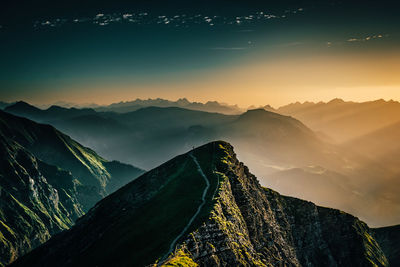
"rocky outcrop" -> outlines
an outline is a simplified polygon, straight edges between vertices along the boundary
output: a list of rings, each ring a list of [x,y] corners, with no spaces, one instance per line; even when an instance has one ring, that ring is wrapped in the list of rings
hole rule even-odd
[[[201,266],[233,266],[237,265],[250,266],[319,266],[323,265],[332,266],[387,266],[388,262],[378,243],[374,239],[368,226],[353,216],[337,210],[319,207],[312,203],[294,198],[282,196],[273,190],[262,188],[256,179],[243,164],[238,161],[230,145],[225,143],[218,144],[226,153],[225,159],[216,165],[216,172],[220,174],[221,183],[216,202],[208,220],[200,227],[187,236],[178,251],[187,251],[193,260]]]
[[[4,136],[0,135],[0,230],[0,265],[10,263],[20,256],[48,240],[54,234],[71,227],[76,219],[84,214],[82,207],[77,198],[77,186],[76,181],[69,172],[47,164],[39,160],[28,151],[16,143],[10,141],[6,142]],[[51,180],[58,180],[57,183],[50,184]]]

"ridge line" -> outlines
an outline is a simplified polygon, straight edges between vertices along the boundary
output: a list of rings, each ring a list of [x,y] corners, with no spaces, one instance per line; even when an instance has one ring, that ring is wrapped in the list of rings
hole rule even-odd
[[[170,245],[169,251],[163,256],[161,261],[158,265],[159,267],[161,263],[163,263],[166,258],[173,250],[175,246],[175,244],[183,235],[188,229],[196,218],[205,204],[205,198],[207,193],[210,186],[210,183],[207,177],[204,173],[199,163],[198,162],[196,157],[190,152],[189,155],[192,158],[195,163],[197,167],[197,169],[200,174],[204,179],[206,183],[206,186],[203,192],[202,197],[202,202],[198,207],[196,212],[191,218],[188,223],[181,232],[172,242]]]

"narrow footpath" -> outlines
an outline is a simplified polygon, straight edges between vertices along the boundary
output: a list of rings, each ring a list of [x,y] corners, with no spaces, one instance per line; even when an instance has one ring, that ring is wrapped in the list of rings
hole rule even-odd
[[[198,207],[196,212],[191,218],[188,223],[181,232],[172,242],[170,246],[169,250],[164,256],[161,261],[161,263],[171,254],[175,247],[176,243],[185,233],[189,228],[200,212],[206,201],[206,196],[210,186],[210,183],[207,177],[204,173],[196,157],[191,153],[190,152],[190,157],[192,158],[196,165],[198,171],[205,181],[206,182],[206,186],[203,192],[202,197],[202,201],[200,205]]]

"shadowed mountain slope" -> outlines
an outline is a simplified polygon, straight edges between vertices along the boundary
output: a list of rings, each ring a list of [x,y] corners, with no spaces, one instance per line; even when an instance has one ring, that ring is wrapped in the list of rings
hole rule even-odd
[[[316,131],[321,131],[340,143],[362,136],[397,122],[400,120],[400,103],[396,101],[389,101],[379,100],[359,103],[355,102],[347,102],[340,99],[334,99],[327,103],[322,102],[316,103],[310,102],[290,104],[279,108],[277,112],[283,114],[290,115],[300,120],[312,129]]]
[[[341,211],[317,206],[310,202],[283,196],[272,190],[261,187],[256,177],[237,159],[232,146],[225,142],[219,141],[207,144],[177,157],[150,171],[101,201],[76,223],[74,227],[54,237],[45,244],[15,262],[14,266],[41,266],[46,265],[69,266],[83,266],[88,265],[107,266],[111,264],[121,266],[144,266],[156,263],[167,266],[181,266],[185,263],[189,266],[279,266],[287,265],[296,266],[388,266],[387,260],[367,225],[356,218]]]
[[[6,264],[10,262],[44,242],[56,233],[69,228],[74,224],[75,220],[81,216],[99,200],[132,180],[143,172],[133,166],[114,161],[108,161],[100,157],[93,151],[82,146],[78,143],[49,125],[44,125],[0,111],[0,199],[0,240],[1,244],[0,255],[0,264]]]
[[[372,159],[376,160],[380,162],[386,162],[388,168],[397,173],[400,173],[400,144],[399,140],[400,134],[400,115],[399,117],[399,121],[395,123],[368,134],[359,137],[349,141],[342,145],[350,148],[355,151]]]
[[[62,119],[66,119],[78,116],[88,115],[93,114],[97,113],[93,109],[85,108],[81,109],[73,108],[65,108],[58,106],[52,106],[47,109],[40,109],[23,101],[19,101],[15,103],[4,108],[6,112],[31,119],[40,122],[47,122]]]
[[[112,192],[105,190],[113,175],[107,170],[106,165],[111,163],[98,155],[91,149],[83,146],[66,135],[60,132],[50,125],[41,124],[3,112],[0,112],[0,129],[3,134],[23,146],[41,160],[69,171],[80,180],[81,183],[95,187],[99,195],[103,196]],[[131,180],[132,176],[128,177],[117,177],[114,178],[120,182],[121,186]],[[132,167],[131,170],[131,175],[136,176],[140,174],[142,170]],[[117,161],[111,164],[119,164]],[[122,164],[123,168],[127,166]],[[89,206],[95,203],[87,205]]]
[[[329,151],[329,147],[320,140],[312,131],[299,121],[291,117],[278,114],[261,109],[250,110],[240,115],[237,119],[218,128],[218,137],[225,139],[235,144],[238,148],[239,153],[244,156],[251,155],[259,156],[266,155],[262,158],[270,157],[271,162],[286,165],[284,164],[301,165],[315,163],[324,157],[324,149]],[[309,151],[309,153],[304,152]]]
[[[393,226],[378,228],[374,229],[375,236],[387,258],[391,266],[400,266],[400,225],[395,225],[397,226]]]
[[[10,105],[11,105],[11,103],[7,103],[7,102],[0,101],[0,109],[3,109]]]
[[[0,265],[8,263],[49,239],[51,235],[71,227],[76,219],[84,214],[83,208],[78,199],[78,191],[84,188],[72,177],[70,172],[64,171],[55,166],[49,165],[39,160],[28,151],[17,143],[7,139],[2,133],[0,139],[1,154],[0,163],[0,256]],[[86,189],[90,192],[90,188]]]

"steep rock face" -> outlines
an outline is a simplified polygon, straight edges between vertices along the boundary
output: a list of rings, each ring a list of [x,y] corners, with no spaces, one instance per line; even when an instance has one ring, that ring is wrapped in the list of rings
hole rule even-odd
[[[54,165],[70,172],[81,184],[87,187],[81,188],[82,194],[80,201],[85,211],[92,207],[95,203],[108,194],[119,188],[139,175],[144,171],[129,165],[121,164],[118,162],[110,162],[104,159],[91,149],[84,147],[69,137],[60,132],[50,125],[39,124],[29,120],[0,111],[0,132],[29,151],[37,158],[49,164]],[[113,177],[106,165],[115,172]],[[119,168],[125,171],[118,171]]]
[[[132,166],[113,161],[107,161],[98,156],[95,152],[82,146],[67,136],[48,125],[39,124],[0,111],[0,246],[0,265],[10,263],[20,256],[48,240],[51,236],[63,230],[69,229],[75,221],[104,196],[114,191],[135,178],[142,171]]]
[[[379,243],[387,258],[391,266],[400,266],[400,225],[393,226],[385,227],[373,229],[376,239]]]
[[[82,207],[77,199],[76,180],[68,172],[40,161],[28,151],[16,143],[8,140],[4,136],[0,135],[0,230],[0,266],[13,261],[19,256],[24,254],[49,239],[53,234],[69,228],[77,218],[84,214]],[[55,183],[51,183],[53,179],[58,181]]]
[[[269,189],[262,188],[257,179],[237,158],[230,144],[220,141],[202,146],[186,154],[177,157],[140,177],[101,201],[92,209],[72,228],[54,237],[45,244],[18,260],[14,266],[40,266],[44,265],[61,266],[81,266],[89,264],[99,266],[114,264],[121,266],[146,266],[152,263],[167,266],[370,266],[388,266],[387,260],[367,225],[350,215],[336,210],[319,207],[310,202],[283,196]]]
[[[208,221],[188,236],[179,249],[188,252],[194,261],[202,266],[214,265],[223,266],[239,265],[274,266],[290,265],[295,266],[318,266],[322,265],[335,266],[387,266],[387,261],[377,242],[373,238],[369,229],[365,224],[353,216],[336,210],[319,207],[310,202],[283,196],[272,190],[262,188],[255,177],[236,158],[231,147],[225,143],[224,147],[227,151],[227,163],[220,164],[216,169],[224,176],[216,204]]]

